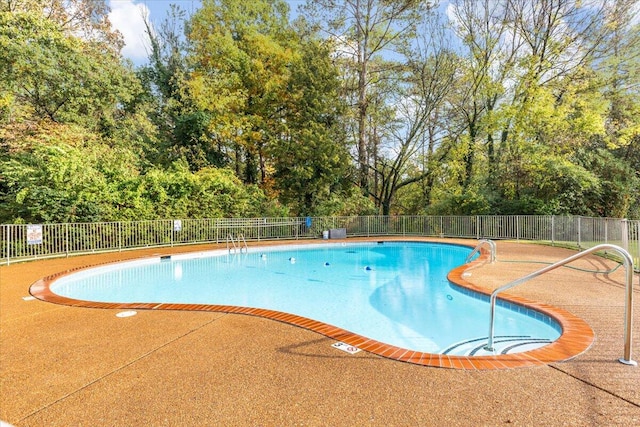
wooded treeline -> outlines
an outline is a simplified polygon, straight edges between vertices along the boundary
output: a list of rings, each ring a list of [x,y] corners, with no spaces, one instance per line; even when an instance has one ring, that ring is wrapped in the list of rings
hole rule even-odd
[[[280,0],[207,0],[190,16],[175,6],[162,25],[146,24],[151,39],[148,64],[136,67],[121,56],[122,38],[108,22],[108,9],[104,0],[0,0],[0,222],[66,222],[180,218],[378,214],[563,214],[640,218],[640,30],[636,0],[453,0],[444,5],[417,0],[308,0],[291,23],[287,2]]]

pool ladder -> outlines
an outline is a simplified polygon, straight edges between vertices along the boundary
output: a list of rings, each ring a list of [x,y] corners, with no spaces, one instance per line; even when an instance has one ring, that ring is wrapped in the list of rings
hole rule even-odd
[[[612,250],[619,253],[623,260],[623,264],[626,270],[625,287],[625,307],[624,354],[622,358],[618,359],[620,363],[633,366],[637,366],[637,362],[631,359],[632,335],[633,299],[633,260],[629,252],[619,246],[608,244],[601,244],[591,248],[548,266],[498,288],[493,291],[490,298],[490,321],[488,341],[485,350],[490,351],[494,351],[494,322],[496,299],[498,294],[504,291],[519,285],[543,274],[595,252],[603,250]],[[486,242],[495,250],[495,243],[488,241],[481,241],[474,251],[479,250],[480,246]]]
[[[228,234],[226,241],[227,250],[230,254],[233,249],[234,254],[237,252],[242,253],[244,247],[245,253],[249,252],[248,251],[248,247],[245,238],[243,234],[238,234],[235,240],[232,234]]]
[[[497,249],[494,241],[486,239],[481,239],[473,250],[467,257],[464,264],[470,262],[474,255],[480,251],[483,245],[488,245],[490,249],[490,262],[492,263],[496,261],[496,253]]]

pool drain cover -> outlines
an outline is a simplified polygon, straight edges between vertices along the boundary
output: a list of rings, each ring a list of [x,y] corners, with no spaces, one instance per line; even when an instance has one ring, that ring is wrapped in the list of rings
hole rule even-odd
[[[125,312],[120,312],[116,314],[116,317],[118,317],[122,318],[135,316],[138,313],[135,311],[123,311]]]

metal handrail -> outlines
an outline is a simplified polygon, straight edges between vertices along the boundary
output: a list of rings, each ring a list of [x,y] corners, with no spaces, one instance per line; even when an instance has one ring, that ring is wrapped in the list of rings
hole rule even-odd
[[[468,256],[465,261],[465,264],[471,260],[475,254],[479,252],[481,248],[484,244],[488,244],[490,248],[490,262],[492,263],[496,261],[496,256],[497,248],[495,242],[491,240],[485,239],[481,239],[472,252]]]
[[[235,254],[236,248],[237,250],[236,244],[231,234],[228,234],[227,236],[226,243],[227,249],[229,253],[231,252],[231,248],[229,246],[229,241],[231,241],[233,248]]]
[[[229,242],[231,242],[233,247],[234,253],[238,250],[242,253],[242,249],[241,242],[241,240],[244,244],[245,253],[248,252],[248,246],[245,238],[243,234],[239,234],[237,235],[235,241],[232,234],[231,233],[227,235],[227,237],[226,242],[228,251],[231,252],[231,249],[229,245]],[[236,246],[236,242],[237,240],[237,244]]]
[[[622,363],[633,366],[637,366],[637,362],[631,359],[632,335],[633,299],[633,260],[630,254],[624,249],[618,246],[610,244],[601,244],[567,258],[500,287],[494,290],[491,295],[490,302],[490,322],[488,342],[485,348],[488,351],[493,351],[494,323],[495,307],[497,295],[502,292],[543,274],[574,261],[585,256],[600,250],[613,250],[619,253],[623,259],[623,264],[626,271],[625,284],[625,305],[624,356],[618,360]]]
[[[242,248],[240,245],[240,241],[241,239],[244,244],[245,253],[249,252],[248,251],[248,248],[246,240],[244,236],[244,234],[240,234],[237,236],[238,244],[240,247],[240,253],[242,253]]]

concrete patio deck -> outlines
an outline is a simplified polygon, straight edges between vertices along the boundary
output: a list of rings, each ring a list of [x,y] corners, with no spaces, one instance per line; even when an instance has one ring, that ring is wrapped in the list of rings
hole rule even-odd
[[[587,351],[568,361],[518,369],[478,371],[432,368],[391,360],[366,352],[350,355],[330,347],[334,340],[304,329],[271,320],[244,315],[206,312],[140,310],[136,316],[124,318],[114,316],[121,310],[79,308],[28,299],[30,285],[45,276],[78,267],[119,260],[213,248],[209,245],[172,248],[159,248],[20,263],[0,267],[0,419],[16,426],[220,426],[327,426],[347,424],[360,426],[501,425],[640,426],[640,367],[625,366],[617,361],[623,355],[624,273],[622,267],[609,274],[592,273],[611,270],[617,264],[598,257],[583,258],[568,268],[560,268],[509,292],[567,310],[585,320],[597,335],[594,343]],[[543,267],[539,262],[554,262],[575,253],[569,250],[525,243],[499,241],[497,262],[473,268],[467,281],[489,290]],[[636,274],[634,289],[633,358],[640,361],[640,288]],[[475,245],[475,241],[448,240],[443,241]]]

